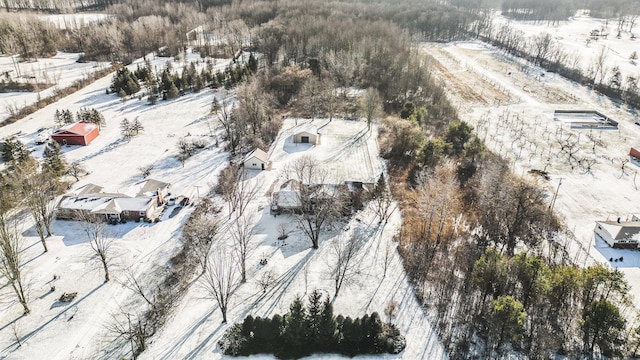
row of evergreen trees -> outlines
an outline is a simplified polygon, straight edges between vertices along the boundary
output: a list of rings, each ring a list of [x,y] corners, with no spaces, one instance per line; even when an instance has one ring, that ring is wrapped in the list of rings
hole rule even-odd
[[[244,356],[261,353],[271,353],[280,358],[297,358],[316,353],[338,353],[351,356],[362,354],[398,353],[405,349],[405,339],[392,323],[383,323],[377,312],[354,319],[340,315],[335,317],[333,313],[333,307],[328,298],[324,298],[320,291],[316,290],[308,296],[308,303],[305,307],[302,298],[297,297],[290,306],[289,312],[285,316],[275,315],[271,318],[266,318],[247,316],[244,321],[229,328],[219,343],[225,354],[236,356]]]
[[[110,91],[117,94],[123,98],[137,93],[141,88],[141,83],[146,87],[149,94],[148,99],[149,104],[155,104],[160,95],[163,100],[174,99],[184,92],[189,91],[197,93],[205,87],[217,88],[221,86],[231,88],[257,71],[258,63],[256,58],[251,53],[246,64],[229,65],[224,72],[214,70],[211,62],[198,72],[196,68],[196,63],[192,62],[184,68],[181,74],[173,70],[170,61],[160,73],[156,75],[150,62],[146,60],[144,66],[139,65],[133,73],[126,67],[120,68],[113,77]]]
[[[104,117],[99,111],[94,108],[89,108],[83,107],[76,113],[75,118],[73,113],[68,109],[62,109],[64,110],[57,109],[54,115],[54,121],[57,126],[62,126],[76,122],[84,122],[96,124],[100,127],[106,124],[106,121]]]

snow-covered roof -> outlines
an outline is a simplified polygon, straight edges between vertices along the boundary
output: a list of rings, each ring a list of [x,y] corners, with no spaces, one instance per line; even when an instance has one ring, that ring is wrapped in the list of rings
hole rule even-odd
[[[138,197],[133,198],[118,198],[114,200],[122,211],[146,211],[150,202],[155,200],[151,198]]]
[[[104,188],[100,186],[95,184],[90,183],[76,189],[74,193],[77,195],[90,194],[94,194],[101,193],[103,189]]]
[[[163,190],[167,189],[171,184],[157,180],[153,179],[146,179],[136,183],[125,192],[132,197],[149,197],[157,195],[157,189]]]
[[[61,200],[58,206],[60,208],[70,210],[86,210],[90,211],[95,208],[99,206],[103,205],[113,199],[113,197],[102,194],[85,194],[87,195],[75,196],[64,196]]]
[[[256,148],[245,157],[244,162],[248,161],[249,160],[254,157],[261,161],[265,163],[268,161],[268,154],[260,148]]]
[[[84,122],[75,122],[77,123],[70,124],[60,128],[53,131],[52,136],[61,135],[79,135],[83,136],[88,134],[99,127],[96,124]]]
[[[640,240],[640,222],[636,221],[627,222],[607,221],[603,221],[601,222],[597,222],[601,227],[609,233],[614,240]]]
[[[279,208],[298,208],[302,206],[300,199],[299,191],[291,191],[285,190],[277,193],[277,197],[276,202]]]
[[[112,199],[96,207],[91,210],[91,213],[98,214],[119,214],[123,211],[122,210],[118,203],[115,200],[117,199]]]

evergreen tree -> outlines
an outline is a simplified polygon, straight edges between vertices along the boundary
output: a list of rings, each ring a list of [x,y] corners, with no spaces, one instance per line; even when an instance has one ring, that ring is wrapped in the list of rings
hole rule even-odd
[[[367,323],[362,325],[365,326],[365,341],[364,346],[365,352],[372,353],[380,353],[383,349],[383,345],[381,341],[382,334],[383,328],[382,322],[378,313],[374,311],[369,318]]]
[[[59,144],[56,141],[46,144],[43,154],[43,157],[45,169],[58,178],[66,173],[67,167]]]
[[[16,141],[17,141],[14,137],[10,137],[6,139],[5,139],[2,145],[2,161],[7,164],[11,164],[15,162],[16,159],[14,157],[16,145]]]
[[[10,170],[20,169],[27,165],[31,166],[34,161],[25,145],[19,140],[14,137],[10,137],[4,140],[2,148],[2,159],[6,166]]]
[[[131,124],[127,118],[125,118],[120,122],[121,133],[126,140],[128,140],[132,137]]]
[[[64,119],[62,113],[59,109],[56,109],[54,116],[54,123],[59,127],[63,126],[64,122]]]
[[[290,306],[289,311],[285,317],[284,322],[284,332],[283,336],[288,349],[281,349],[291,356],[295,357],[304,352],[304,347],[307,340],[306,315],[303,303],[300,297],[296,297]]]
[[[336,341],[336,335],[337,331],[338,323],[334,316],[333,311],[333,307],[331,303],[328,298],[326,298],[323,305],[323,310],[320,318],[318,327],[319,333],[319,344],[322,351],[329,352],[337,350]]]
[[[254,326],[254,318],[250,315],[248,315],[244,320],[242,326],[242,335],[246,337],[251,337],[255,327]]]
[[[585,346],[588,350],[589,354],[593,354],[596,344],[604,356],[611,357],[620,355],[620,348],[624,342],[624,332],[626,324],[625,320],[620,314],[618,307],[606,299],[596,300],[587,305],[583,312],[582,325],[585,341]]]
[[[258,68],[258,64],[257,60],[253,54],[254,53],[250,53],[250,54],[247,65],[248,70],[253,74],[254,74],[257,72]]]
[[[172,83],[171,84],[167,92],[166,97],[168,99],[174,99],[178,97],[179,95],[179,91],[176,85]]]
[[[72,112],[68,109],[64,109],[61,114],[64,124],[70,124],[74,122],[74,116]]]
[[[322,293],[316,289],[308,296],[309,302],[307,306],[305,321],[309,339],[311,343],[310,346],[313,351],[317,351],[320,347],[321,340],[320,335],[320,328],[322,316],[324,309],[324,304],[322,300]]]
[[[150,87],[148,98],[148,103],[151,105],[155,105],[157,101],[158,97],[157,92],[158,94],[158,90],[157,85],[156,86],[155,84]]]
[[[492,301],[491,306],[490,321],[491,325],[491,336],[494,340],[496,350],[499,350],[505,342],[510,342],[520,339],[524,332],[524,325],[527,315],[522,304],[512,296],[502,296]]]
[[[472,134],[473,127],[462,121],[451,122],[448,127],[444,137],[444,139],[449,146],[450,155],[457,155],[463,150],[466,143],[471,138]]]
[[[111,86],[111,92],[120,94],[122,92],[127,95],[131,95],[139,91],[140,88],[138,80],[130,71],[127,67],[123,67],[118,70],[114,76]]]

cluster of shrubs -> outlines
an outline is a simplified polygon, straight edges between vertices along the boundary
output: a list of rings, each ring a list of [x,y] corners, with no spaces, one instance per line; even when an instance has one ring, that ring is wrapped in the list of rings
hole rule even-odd
[[[336,353],[351,356],[362,354],[398,353],[404,350],[406,341],[393,324],[382,322],[377,312],[354,319],[340,315],[334,317],[332,304],[316,290],[309,295],[308,302],[305,308],[301,298],[297,297],[290,306],[289,312],[285,316],[275,315],[271,318],[266,318],[247,316],[242,323],[235,324],[228,329],[218,344],[226,355],[241,356],[262,353],[269,353],[281,358],[297,358],[317,353]]]

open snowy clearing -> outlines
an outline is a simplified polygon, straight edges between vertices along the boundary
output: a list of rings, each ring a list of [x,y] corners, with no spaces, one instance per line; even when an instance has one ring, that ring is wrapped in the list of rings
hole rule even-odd
[[[595,241],[593,230],[597,220],[614,220],[618,217],[629,218],[640,210],[640,179],[635,179],[639,169],[627,160],[630,147],[640,143],[640,127],[634,124],[638,117],[633,111],[617,104],[587,88],[568,81],[556,75],[526,64],[482,43],[474,42],[443,45],[425,44],[425,50],[436,59],[440,77],[446,81],[451,95],[459,107],[461,118],[474,126],[476,132],[489,148],[507,159],[516,173],[526,176],[531,169],[548,171],[549,181],[530,174],[546,188],[550,202],[557,190],[554,210],[565,220],[568,230],[576,236],[558,240],[566,244],[575,261],[588,265],[597,262],[620,268],[631,285],[636,307],[640,309],[640,251],[612,249],[600,242]],[[554,110],[591,110],[600,112],[619,122],[619,130],[603,130],[584,128],[573,128],[565,122],[554,120]],[[461,93],[458,89],[467,89],[471,83],[473,98],[467,93]],[[609,262],[610,258],[622,257],[624,262]]]
[[[640,35],[640,29],[636,26],[630,33],[626,25],[617,39],[617,19],[599,19],[584,15],[575,16],[566,21],[561,21],[556,24],[544,22],[522,21],[514,21],[499,15],[496,18],[496,24],[508,23],[510,27],[521,31],[527,36],[534,36],[540,34],[547,33],[552,36],[565,51],[577,57],[577,62],[584,71],[594,63],[594,59],[598,56],[603,47],[606,48],[606,56],[605,67],[609,73],[614,66],[618,66],[624,78],[628,76],[637,76],[640,66],[637,59],[633,61],[629,58],[633,52],[640,50],[640,39],[631,37]],[[603,34],[608,34],[608,36],[591,38],[590,35],[592,30],[597,30]]]
[[[322,233],[319,250],[313,250],[309,239],[300,231],[295,229],[295,218],[290,215],[272,216],[269,212],[270,197],[267,192],[289,163],[306,154],[316,159],[329,171],[328,183],[348,180],[375,181],[383,169],[382,160],[378,157],[376,126],[369,132],[365,122],[336,119],[329,123],[327,119],[306,120],[286,119],[282,131],[270,151],[271,171],[249,170],[250,179],[260,185],[260,195],[247,211],[252,214],[255,225],[252,254],[248,260],[248,282],[240,287],[238,294],[233,298],[228,316],[230,323],[241,322],[247,315],[266,317],[286,313],[290,304],[296,296],[306,296],[315,289],[325,290],[328,296],[334,296],[334,283],[330,275],[330,268],[336,260],[332,248],[333,242],[344,241],[354,232],[364,234],[367,241],[362,244],[355,261],[359,264],[359,275],[340,290],[340,295],[333,301],[335,314],[356,317],[376,311],[383,316],[385,306],[392,300],[399,302],[399,311],[394,321],[407,339],[407,349],[399,355],[386,355],[385,358],[415,359],[420,358],[438,359],[446,356],[409,283],[392,239],[399,229],[401,219],[397,211],[387,225],[378,225],[374,210],[368,208],[358,213],[347,223],[340,224]],[[228,325],[221,325],[222,316],[200,287],[193,286],[171,322],[143,355],[144,359],[207,358],[218,358],[222,355],[216,345]],[[300,129],[307,129],[317,124],[322,137],[321,145],[294,144],[290,137]],[[257,281],[266,271],[273,271],[277,277],[275,285],[263,293]],[[292,230],[285,242],[277,241],[279,223]],[[386,277],[383,270],[386,252],[390,254]],[[314,356],[310,358],[336,358],[336,355]],[[268,259],[268,265],[260,265],[260,259]]]
[[[272,171],[250,172],[249,181],[258,183],[262,190],[248,210],[256,227],[252,238],[254,249],[249,259],[248,282],[242,285],[233,299],[229,315],[230,323],[242,320],[246,315],[263,316],[285,313],[294,296],[307,294],[318,287],[333,297],[334,289],[328,270],[334,258],[330,244],[346,239],[353,232],[365,234],[367,240],[358,252],[359,274],[354,281],[344,285],[334,302],[335,313],[357,317],[377,310],[385,320],[384,309],[390,300],[398,301],[398,312],[393,321],[408,340],[405,352],[385,358],[446,358],[444,351],[409,283],[392,239],[400,227],[399,212],[395,213],[388,224],[379,225],[372,210],[365,209],[348,222],[325,230],[318,250],[312,250],[310,241],[294,227],[293,216],[270,216],[268,189],[290,161],[307,154],[318,160],[335,182],[349,180],[374,182],[384,169],[382,160],[378,157],[377,127],[368,130],[365,122],[319,119],[285,119],[281,134],[270,150]],[[121,358],[130,356],[128,343],[111,343],[112,334],[106,329],[122,305],[131,311],[144,305],[141,298],[124,285],[128,271],[139,277],[144,284],[153,284],[179,246],[181,227],[193,208],[167,208],[157,224],[131,222],[107,227],[115,241],[111,282],[103,284],[103,273],[78,222],[55,221],[48,253],[44,253],[28,216],[24,217],[25,254],[32,314],[21,316],[21,309],[13,303],[9,286],[1,287],[0,359],[40,359],[44,354],[53,359]],[[209,109],[214,93],[210,90],[149,106],[145,100],[131,99],[123,103],[117,96],[104,93],[112,78],[108,76],[27,118],[0,128],[0,137],[16,134],[38,157],[43,147],[34,143],[42,129],[52,129],[55,109],[69,109],[73,112],[84,106],[97,108],[108,121],[98,137],[88,147],[64,146],[63,150],[68,161],[80,160],[91,173],[73,187],[91,183],[106,187],[104,191],[123,192],[141,177],[140,167],[153,164],[151,178],[171,183],[171,192],[177,194],[190,187],[198,188],[198,197],[207,194],[229,155],[214,146],[217,134],[211,134]],[[222,358],[217,342],[228,325],[221,325],[221,315],[213,300],[203,298],[203,291],[196,280],[161,332],[151,339],[150,347],[141,357],[150,359],[203,358]],[[176,143],[180,137],[199,137],[210,145],[182,165],[176,158]],[[322,135],[322,144],[315,146],[291,143],[291,135],[304,126],[316,127]],[[146,129],[128,142],[121,138],[119,123],[125,117],[131,120],[138,118]],[[278,275],[277,283],[264,294],[255,281],[268,269]],[[279,223],[287,223],[292,231],[285,245],[277,240]],[[57,300],[63,292],[78,292],[77,298],[69,304]],[[219,99],[229,98],[231,94],[221,91],[214,94]],[[383,276],[384,257],[389,258],[387,274]],[[153,65],[162,67],[167,59],[156,59]],[[268,258],[268,266],[258,265],[261,258]],[[332,354],[312,358],[336,358]],[[15,334],[20,338],[22,345],[18,346]],[[220,62],[215,67],[225,67],[226,63]]]
[[[58,52],[55,56],[48,58],[40,58],[36,61],[26,62],[19,62],[17,57],[0,56],[0,72],[5,80],[11,80],[22,83],[45,83],[54,85],[37,92],[18,92],[0,93],[0,122],[10,116],[9,106],[18,110],[23,107],[37,102],[39,97],[44,98],[52,95],[57,87],[61,89],[69,86],[75,81],[87,76],[94,72],[102,70],[110,66],[108,62],[90,62],[80,63],[76,62],[82,54]]]

